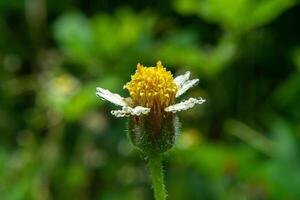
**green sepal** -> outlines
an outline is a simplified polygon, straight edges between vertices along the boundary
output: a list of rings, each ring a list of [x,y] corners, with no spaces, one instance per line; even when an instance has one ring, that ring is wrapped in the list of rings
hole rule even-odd
[[[173,147],[175,143],[176,138],[179,133],[179,121],[177,115],[173,113],[167,113],[165,112],[159,115],[150,112],[148,115],[130,116],[128,122],[128,135],[133,145],[148,155],[153,154],[160,154],[165,152]]]

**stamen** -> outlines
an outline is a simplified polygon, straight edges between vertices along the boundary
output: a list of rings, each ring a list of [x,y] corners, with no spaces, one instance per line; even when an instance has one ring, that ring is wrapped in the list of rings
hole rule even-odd
[[[137,69],[135,74],[131,76],[131,81],[124,85],[124,88],[128,89],[133,102],[135,106],[157,107],[162,110],[166,107],[175,102],[175,97],[179,87],[175,84],[174,79],[170,71],[166,71],[161,62],[162,61],[158,61],[155,67],[145,67],[140,64],[137,65]]]

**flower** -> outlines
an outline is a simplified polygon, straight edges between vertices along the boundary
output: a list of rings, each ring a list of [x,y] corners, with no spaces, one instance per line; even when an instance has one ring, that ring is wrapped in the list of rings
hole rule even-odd
[[[189,80],[190,72],[184,74],[174,78],[170,71],[166,70],[159,60],[155,67],[148,67],[138,64],[135,74],[131,76],[131,80],[122,87],[129,91],[130,97],[126,98],[122,97],[118,94],[113,93],[106,89],[96,87],[96,95],[103,99],[122,107],[122,109],[110,111],[115,117],[128,117],[128,136],[133,145],[139,149],[149,160],[149,167],[151,172],[155,194],[155,199],[166,199],[166,194],[163,182],[163,173],[161,161],[161,155],[173,147],[176,141],[176,137],[179,133],[179,121],[176,112],[186,110],[193,107],[194,105],[206,102],[202,97],[194,98],[190,98],[179,103],[175,103],[176,98],[182,95],[190,88],[198,84],[199,79],[195,79]]]
[[[175,142],[176,136],[179,132],[179,122],[175,112],[186,110],[197,104],[201,104],[206,101],[202,98],[190,98],[179,103],[175,103],[175,99],[185,93],[190,88],[198,84],[199,79],[195,79],[189,80],[190,72],[184,74],[174,78],[170,71],[167,71],[159,60],[155,67],[146,67],[140,64],[137,65],[137,69],[135,74],[131,76],[131,81],[125,84],[123,88],[129,91],[130,97],[124,98],[117,94],[113,93],[108,90],[98,87],[95,89],[97,90],[96,94],[101,98],[122,107],[122,109],[110,111],[115,117],[129,117],[128,128],[129,137],[134,146],[149,154],[159,154],[164,152],[171,148]]]
[[[192,108],[195,104],[203,104],[206,100],[201,97],[195,98],[190,98],[179,103],[175,103],[175,99],[183,94],[192,87],[198,84],[199,79],[195,79],[189,80],[190,72],[188,71],[184,74],[173,78],[171,72],[166,70],[160,61],[158,61],[155,67],[146,67],[140,64],[137,65],[137,69],[135,74],[131,76],[131,81],[124,85],[123,89],[128,89],[130,96],[129,98],[124,98],[117,94],[113,93],[108,90],[98,87],[96,89],[96,95],[104,100],[109,101],[114,104],[123,108],[120,110],[114,110],[110,113],[117,117],[135,116],[146,115],[152,112],[158,115],[162,115],[169,112],[174,113]]]

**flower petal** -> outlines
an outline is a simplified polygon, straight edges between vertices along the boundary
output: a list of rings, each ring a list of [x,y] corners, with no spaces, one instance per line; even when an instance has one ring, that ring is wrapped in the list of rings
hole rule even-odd
[[[189,79],[190,75],[190,73],[188,70],[185,74],[177,76],[174,80],[175,84],[180,87],[182,86],[184,82],[185,82]]]
[[[177,92],[176,95],[176,97],[178,97],[182,95],[184,93],[189,89],[194,86],[198,84],[199,80],[200,79],[191,79],[193,80],[188,80],[184,82]]]
[[[115,93],[113,93],[108,90],[98,87],[96,88],[96,92],[97,90],[96,95],[99,97],[104,100],[106,100],[110,102],[116,104],[114,105],[124,106],[122,107],[127,106],[127,104],[124,99],[124,98],[119,95]]]
[[[201,97],[197,98],[198,99],[194,98],[191,98],[189,99],[176,104],[174,104],[165,108],[164,110],[167,112],[171,112],[176,113],[176,112],[186,110],[193,107],[193,106],[197,104],[201,104],[205,102],[206,100]]]
[[[137,106],[133,108],[126,106],[122,107],[122,110],[113,110],[112,109],[111,114],[117,117],[126,117],[131,115],[135,115],[138,116],[142,114],[148,114],[150,112],[150,108],[143,107],[141,106]]]

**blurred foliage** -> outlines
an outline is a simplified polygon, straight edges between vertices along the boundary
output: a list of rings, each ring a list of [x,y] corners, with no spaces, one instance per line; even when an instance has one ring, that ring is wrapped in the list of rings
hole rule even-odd
[[[289,0],[285,1],[277,0],[263,0],[259,1],[253,0],[238,0],[234,1],[218,0],[176,0],[175,3],[176,10],[184,14],[196,14],[208,21],[216,23],[227,29],[229,29],[235,32],[242,32],[247,31],[265,24],[273,20],[284,11],[295,4],[297,2],[294,0]]]
[[[202,96],[208,100],[206,104],[180,114],[182,129],[177,145],[166,157],[166,181],[169,199],[175,200],[190,199],[297,199],[300,195],[300,142],[300,30],[298,24],[300,17],[300,7],[295,0],[183,0],[161,1],[81,1],[77,0],[59,1],[32,0],[18,1],[1,0],[0,5],[0,181],[0,199],[11,200],[36,199],[91,199],[110,200],[153,199],[146,165],[143,156],[133,149],[127,138],[125,120],[112,117],[109,112],[114,106],[95,98],[95,86],[101,86],[128,97],[127,92],[121,88],[130,78],[138,62],[150,66],[160,59],[176,76],[189,69],[194,77],[200,77],[200,84],[187,95]]]

